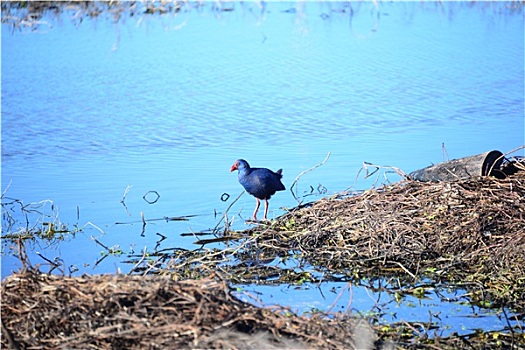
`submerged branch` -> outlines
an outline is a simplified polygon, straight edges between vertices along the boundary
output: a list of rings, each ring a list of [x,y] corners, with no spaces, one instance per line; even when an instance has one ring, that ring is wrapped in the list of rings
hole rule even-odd
[[[297,189],[297,184],[300,178],[305,174],[325,164],[328,160],[332,152],[328,152],[328,153],[324,160],[320,163],[300,173],[295,179],[290,188],[290,192],[291,192],[295,200],[300,204],[302,203],[294,192],[294,185]]]

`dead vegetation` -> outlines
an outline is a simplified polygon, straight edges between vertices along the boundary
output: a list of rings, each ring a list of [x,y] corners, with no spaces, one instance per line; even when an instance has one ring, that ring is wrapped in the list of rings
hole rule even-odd
[[[525,346],[525,338],[522,326],[525,312],[525,174],[522,163],[516,163],[521,170],[504,179],[482,177],[450,182],[427,183],[404,181],[368,191],[358,196],[342,194],[298,207],[273,221],[239,232],[228,232],[223,236],[201,241],[202,248],[192,251],[175,248],[132,257],[130,275],[111,275],[70,277],[42,274],[27,264],[25,270],[2,281],[2,345],[14,348],[279,348],[389,348],[412,349],[435,348],[447,349],[484,347],[517,349]],[[235,298],[231,283],[282,283],[295,284],[335,280],[355,283],[375,277],[394,278],[406,288],[397,292],[424,292],[425,286],[459,287],[465,289],[473,303],[485,308],[502,308],[509,326],[499,331],[476,331],[467,335],[452,334],[444,338],[432,331],[435,325],[403,322],[386,325],[375,318],[358,318],[352,313],[314,313],[309,316],[299,316],[284,308],[259,308]],[[287,269],[274,262],[294,259]],[[221,242],[220,247],[206,248],[213,242]]]
[[[234,283],[294,283],[330,281],[348,281],[354,283],[374,277],[396,279],[405,287],[418,286],[461,288],[466,290],[470,301],[480,307],[511,310],[513,322],[517,322],[517,326],[508,328],[503,332],[482,332],[471,337],[452,336],[444,340],[431,334],[430,326],[415,331],[412,325],[400,324],[378,330],[380,339],[389,339],[404,347],[423,347],[461,348],[486,344],[496,347],[519,347],[525,344],[521,323],[525,309],[525,174],[522,163],[514,163],[521,170],[503,179],[481,177],[449,182],[425,183],[413,181],[404,181],[365,192],[358,196],[338,195],[299,207],[271,222],[240,232],[229,232],[215,239],[202,239],[203,248],[196,251],[167,251],[159,253],[154,260],[135,265],[134,273],[169,275],[176,279],[196,278],[220,271],[225,278]],[[214,242],[227,242],[223,249],[205,247]],[[294,259],[289,268],[275,262]]]
[[[150,257],[149,261],[135,262],[134,273],[170,273],[177,279],[194,278],[220,271],[235,283],[259,282],[274,283],[327,280],[358,281],[362,278],[394,276],[408,284],[415,284],[425,278],[431,279],[437,284],[446,283],[470,289],[472,298],[492,307],[506,306],[525,311],[525,171],[520,171],[504,179],[482,177],[452,182],[424,183],[413,181],[404,181],[375,190],[370,190],[358,196],[339,195],[296,208],[266,225],[262,224],[241,232],[229,232],[218,238],[199,240],[203,248],[195,251],[167,250]],[[298,262],[296,268],[283,268],[275,266],[275,259],[285,261],[293,258]],[[222,249],[205,247],[211,243],[227,241],[227,246]],[[321,277],[316,277],[300,268],[309,266],[319,272]]]
[[[487,332],[476,332],[467,336],[451,336],[447,338],[417,336],[425,325],[401,323],[387,327],[369,324],[368,320],[339,314],[314,314],[309,317],[296,315],[284,308],[260,308],[240,301],[234,297],[228,284],[217,275],[198,280],[174,281],[166,276],[136,276],[114,275],[84,276],[75,278],[51,275],[31,270],[12,275],[2,282],[2,326],[1,341],[2,347],[14,349],[40,348],[45,349],[95,348],[100,349],[262,349],[343,349],[417,349],[432,348],[449,349],[490,347],[516,349],[525,344],[523,333]]]
[[[394,273],[416,281],[421,275],[430,276],[434,279],[452,282],[476,283],[486,286],[502,283],[508,288],[492,293],[494,303],[517,304],[521,310],[525,309],[525,281],[522,277],[525,273],[525,172],[520,172],[503,180],[485,177],[451,182],[427,183],[408,181],[399,183],[351,197],[338,196],[321,200],[307,207],[295,210],[279,218],[275,224],[259,233],[260,247],[282,252],[292,250],[300,251],[303,258],[314,266],[321,266],[330,272],[355,270],[361,276]]]
[[[2,23],[11,26],[13,30],[21,30],[25,29],[36,30],[46,28],[50,28],[55,21],[60,21],[64,18],[71,20],[74,24],[78,25],[87,19],[94,19],[103,17],[116,23],[124,21],[128,18],[139,17],[144,15],[165,14],[177,14],[185,6],[183,2],[173,1],[125,1],[105,0],[103,1],[12,1],[2,2]]]
[[[139,276],[105,275],[71,278],[40,274],[33,271],[24,273],[12,275],[2,283],[2,345],[21,348],[63,348],[134,349],[217,348],[221,349],[272,348],[355,348],[353,330],[358,321],[350,319],[340,320],[300,317],[284,309],[276,310],[260,308],[244,303],[233,297],[226,282],[216,277],[199,280],[190,280],[175,282],[164,276]]]

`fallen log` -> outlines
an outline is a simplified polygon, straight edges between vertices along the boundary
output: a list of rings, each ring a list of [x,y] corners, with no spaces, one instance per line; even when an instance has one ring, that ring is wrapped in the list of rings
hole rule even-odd
[[[421,181],[451,181],[481,176],[491,176],[500,177],[501,173],[500,167],[503,161],[503,155],[500,151],[495,150],[476,155],[458,159],[455,159],[411,172],[409,175],[411,179]]]

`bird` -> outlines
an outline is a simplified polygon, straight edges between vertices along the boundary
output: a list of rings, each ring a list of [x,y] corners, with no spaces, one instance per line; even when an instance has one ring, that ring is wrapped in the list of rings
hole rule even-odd
[[[282,169],[280,169],[275,172],[266,168],[252,168],[245,159],[237,159],[231,167],[230,172],[238,170],[238,179],[240,183],[248,193],[255,197],[256,201],[256,206],[252,217],[257,223],[257,213],[260,206],[260,200],[265,200],[264,220],[267,220],[268,204],[268,199],[277,192],[285,190],[285,187],[281,181],[282,175]]]

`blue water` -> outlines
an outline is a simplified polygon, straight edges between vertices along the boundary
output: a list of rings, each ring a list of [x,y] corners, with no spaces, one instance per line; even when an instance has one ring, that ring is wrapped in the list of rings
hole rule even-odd
[[[137,16],[115,23],[102,17],[74,25],[66,13],[59,21],[50,19],[35,32],[2,26],[2,188],[5,203],[10,197],[28,203],[50,200],[38,208],[52,218],[32,213],[31,224],[53,221],[84,229],[74,238],[58,244],[32,246],[29,256],[33,264],[47,263],[37,252],[51,260],[58,258],[78,274],[128,271],[131,266],[123,263],[128,252],[154,251],[161,234],[167,237],[160,247],[197,248],[194,237],[180,234],[213,229],[226,209],[242,190],[229,166],[240,157],[254,165],[283,170],[285,185],[289,188],[297,176],[332,154],[324,165],[300,177],[297,188],[299,198],[322,185],[329,195],[349,188],[366,189],[376,182],[397,181],[399,177],[392,173],[355,181],[363,162],[394,166],[408,172],[451,158],[458,158],[495,149],[506,152],[524,144],[524,10],[509,11],[510,3],[406,3],[351,3],[353,15],[343,3],[269,3],[261,10],[256,3],[237,6],[232,12],[191,9],[167,16]],[[255,201],[245,193],[229,212],[235,228],[246,227],[244,220],[250,217]],[[274,218],[298,203],[288,190],[272,197],[269,216]],[[21,267],[17,259],[9,255],[9,245],[2,244],[2,277]],[[188,215],[198,215],[182,222],[151,221],[142,233],[141,211],[146,219]],[[109,257],[95,265],[104,250],[92,237],[108,247],[121,247],[123,256]],[[156,204],[148,204],[142,197],[152,189],[161,195]],[[127,186],[132,186],[125,198],[126,210],[121,201]],[[227,202],[220,201],[223,193],[231,194]]]
[[[469,305],[464,290],[447,291],[440,288],[428,292],[423,299],[412,296],[405,296],[397,303],[392,293],[372,291],[368,288],[344,283],[306,284],[302,286],[277,286],[241,285],[234,294],[241,300],[262,307],[275,307],[283,304],[296,314],[306,314],[324,311],[354,315],[373,317],[381,324],[386,323],[420,322],[425,329],[420,330],[431,338],[437,335],[445,337],[455,332],[464,335],[473,333],[479,330],[503,330],[508,324],[504,314],[501,310],[489,310]],[[510,319],[509,323],[516,327],[516,321]],[[438,329],[430,328],[430,325],[441,327]]]

